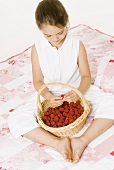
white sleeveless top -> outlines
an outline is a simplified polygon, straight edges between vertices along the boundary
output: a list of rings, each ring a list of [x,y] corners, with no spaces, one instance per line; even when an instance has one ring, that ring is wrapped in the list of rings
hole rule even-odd
[[[44,77],[44,83],[56,82],[60,82],[62,83],[71,85],[75,87],[78,87],[80,83],[81,78],[79,73],[79,69],[77,64],[77,60],[79,49],[79,40],[78,40],[72,35],[67,34],[66,38],[64,42],[60,48],[58,50],[57,48],[52,46],[44,37],[37,42],[35,44],[36,49],[38,54],[39,60],[40,65],[42,73]],[[49,88],[49,91],[54,94],[60,94],[65,93],[69,91],[69,89],[64,88],[60,86],[54,86]]]

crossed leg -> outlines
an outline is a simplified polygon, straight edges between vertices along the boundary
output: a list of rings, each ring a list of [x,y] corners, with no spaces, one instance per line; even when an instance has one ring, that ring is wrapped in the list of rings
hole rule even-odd
[[[63,157],[63,158],[69,162],[73,162],[74,163],[78,162],[87,145],[107,130],[114,124],[114,120],[102,118],[98,118],[96,119],[95,119],[85,132],[79,137],[77,137],[71,138],[71,140],[68,138],[59,138],[46,131],[40,127],[37,128],[23,135],[25,137],[35,142],[44,144],[49,146],[57,150]]]
[[[59,138],[53,135],[47,131],[46,131],[40,127],[36,128],[29,132],[23,135],[23,137],[25,137],[35,142],[47,145],[57,150],[63,157],[63,158],[69,162],[72,162],[72,156],[71,147],[71,143],[69,138]]]
[[[91,142],[96,138],[106,131],[107,130],[114,124],[114,120],[110,119],[102,118],[96,118],[84,133],[79,137],[75,137],[71,139],[72,156],[73,163],[74,163],[78,162],[87,145]]]

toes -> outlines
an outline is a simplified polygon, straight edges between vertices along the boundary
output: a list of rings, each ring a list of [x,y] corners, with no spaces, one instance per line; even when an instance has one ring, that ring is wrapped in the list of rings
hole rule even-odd
[[[68,157],[67,160],[68,162],[72,162],[73,161],[71,157]]]
[[[67,161],[68,157],[67,153],[64,153],[63,155],[64,159],[66,159]]]
[[[72,159],[70,155],[67,154],[69,153],[64,153],[63,156],[66,161],[71,162],[72,162]]]
[[[74,155],[73,153],[73,163],[74,163],[78,162],[80,157],[75,153]]]

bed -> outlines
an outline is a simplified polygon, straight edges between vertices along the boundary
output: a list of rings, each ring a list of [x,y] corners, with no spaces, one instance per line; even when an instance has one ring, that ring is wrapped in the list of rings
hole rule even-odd
[[[9,115],[16,109],[28,101],[31,97],[35,91],[32,82],[31,68],[31,64],[30,57],[31,47],[30,47],[24,51],[20,54],[13,56],[7,60],[0,63],[0,170],[57,170],[94,170],[98,169],[103,170],[114,170],[114,126],[109,129],[99,137],[89,144],[86,148],[79,162],[75,164],[70,163],[66,162],[58,152],[51,148],[42,144],[35,143],[25,138],[21,138],[15,139],[10,132],[7,122]],[[69,33],[72,34],[81,40],[82,40],[87,50],[88,58],[92,76],[92,83],[101,88],[107,93],[114,93],[114,37],[101,32],[97,30],[93,29],[88,26],[82,24],[77,26],[70,29]],[[78,136],[84,132],[94,119],[93,115],[89,115],[84,126],[81,131],[74,136]]]

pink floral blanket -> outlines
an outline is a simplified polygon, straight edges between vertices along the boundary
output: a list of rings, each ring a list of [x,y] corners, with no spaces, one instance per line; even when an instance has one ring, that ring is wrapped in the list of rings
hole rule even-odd
[[[75,164],[70,163],[66,162],[58,152],[51,148],[47,146],[32,142],[24,138],[20,138],[16,139],[11,135],[7,124],[7,120],[10,113],[29,100],[35,91],[33,87],[32,80],[31,69],[30,54],[31,48],[30,48],[20,54],[12,57],[6,61],[0,63],[0,170],[48,170],[46,169],[53,170],[94,170],[98,169],[103,170],[114,170],[114,126],[112,127],[106,132],[89,144],[85,150],[79,162]],[[70,30],[69,33],[74,35],[83,41],[86,47],[90,66],[92,75],[93,83],[95,79],[97,74],[97,69],[99,64],[99,60],[107,54],[114,50],[114,37],[104,34],[97,30],[91,29],[90,27],[83,25],[78,25]],[[74,136],[78,136],[84,132],[93,120],[93,116],[89,115],[87,119],[85,124],[82,130]]]

